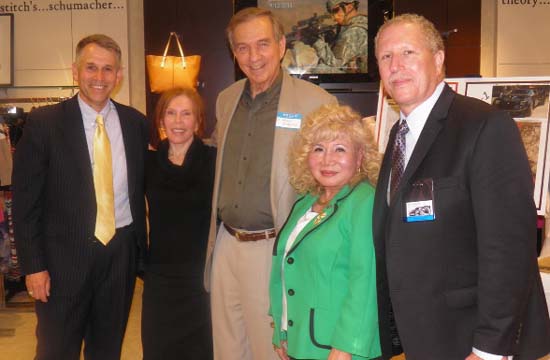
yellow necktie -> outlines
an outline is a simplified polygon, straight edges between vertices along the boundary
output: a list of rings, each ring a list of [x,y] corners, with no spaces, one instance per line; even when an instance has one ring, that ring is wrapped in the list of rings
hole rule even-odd
[[[99,240],[106,246],[115,234],[115,222],[114,199],[112,164],[110,143],[105,129],[103,116],[98,114],[96,118],[96,129],[93,144],[93,157],[94,161],[93,170],[93,176],[97,207],[96,223],[94,235]]]

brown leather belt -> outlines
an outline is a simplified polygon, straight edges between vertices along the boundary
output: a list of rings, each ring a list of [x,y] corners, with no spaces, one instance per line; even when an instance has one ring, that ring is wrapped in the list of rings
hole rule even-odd
[[[276,232],[274,228],[260,231],[241,231],[234,228],[224,223],[223,225],[228,232],[230,234],[240,241],[256,241],[269,239],[276,237]]]

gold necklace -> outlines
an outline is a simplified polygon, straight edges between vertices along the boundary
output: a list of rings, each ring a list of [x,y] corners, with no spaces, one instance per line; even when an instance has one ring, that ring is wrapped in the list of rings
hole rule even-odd
[[[326,214],[325,210],[326,206],[330,201],[332,199],[322,200],[320,195],[316,202],[319,207],[321,207],[320,211],[314,220],[314,225],[319,225],[326,216]]]
[[[326,213],[323,209],[322,212],[321,212],[315,217],[314,221],[314,225],[320,225],[318,224],[322,222],[321,221],[326,217]]]

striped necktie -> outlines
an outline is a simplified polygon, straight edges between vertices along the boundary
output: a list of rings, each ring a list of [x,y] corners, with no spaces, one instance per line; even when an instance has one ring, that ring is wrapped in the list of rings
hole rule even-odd
[[[391,159],[392,163],[390,185],[390,199],[393,199],[394,194],[398,187],[405,168],[406,146],[406,135],[409,131],[409,128],[405,119],[402,119],[398,127],[394,145]]]
[[[105,129],[103,116],[98,114],[96,118],[96,127],[93,144],[93,176],[97,207],[96,222],[94,236],[106,246],[115,234],[115,220],[114,201],[113,178],[111,151],[110,143]]]

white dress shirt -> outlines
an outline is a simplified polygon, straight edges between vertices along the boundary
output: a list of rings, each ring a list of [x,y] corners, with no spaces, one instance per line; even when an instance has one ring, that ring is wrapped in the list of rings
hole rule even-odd
[[[428,117],[440,96],[444,88],[445,83],[441,82],[430,97],[418,106],[406,117],[401,111],[400,115],[400,119],[406,119],[409,131],[406,135],[406,146],[405,169],[408,163]]]

